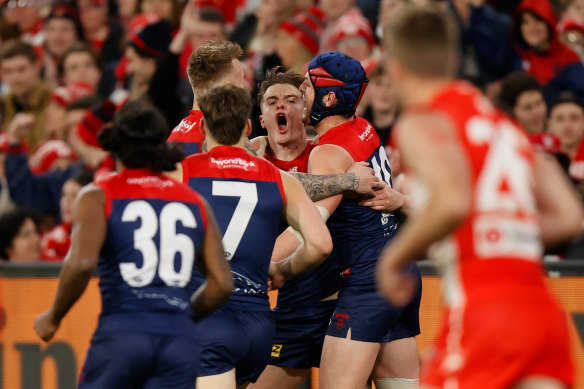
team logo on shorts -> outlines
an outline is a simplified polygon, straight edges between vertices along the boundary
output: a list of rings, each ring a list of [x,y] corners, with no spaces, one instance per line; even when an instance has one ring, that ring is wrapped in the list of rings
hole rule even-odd
[[[282,350],[282,345],[280,344],[274,344],[272,348],[271,357],[275,357],[276,358],[280,356],[281,348]]]
[[[349,315],[340,313],[336,313],[338,314],[335,314],[335,325],[338,330],[342,330],[349,320]]]

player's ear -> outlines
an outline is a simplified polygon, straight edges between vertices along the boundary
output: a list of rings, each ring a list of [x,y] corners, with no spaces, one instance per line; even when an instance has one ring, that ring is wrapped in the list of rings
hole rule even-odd
[[[263,115],[260,115],[259,118],[260,123],[262,128],[266,128],[266,126],[263,119]]]
[[[245,131],[245,136],[248,138],[252,131],[252,124],[250,119],[247,119]]]
[[[206,130],[204,118],[201,118],[200,122],[199,127],[200,132],[203,138],[206,138]]]
[[[335,92],[331,91],[330,91],[324,96],[323,97],[323,102],[327,108],[329,108],[333,106],[337,102],[337,98]]]

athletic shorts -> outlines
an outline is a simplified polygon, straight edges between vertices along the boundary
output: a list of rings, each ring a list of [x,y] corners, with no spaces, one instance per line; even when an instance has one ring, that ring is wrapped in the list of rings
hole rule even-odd
[[[198,357],[197,341],[190,337],[162,334],[154,334],[131,332],[116,332],[100,333],[99,328],[93,337],[80,378],[79,389],[128,388],[154,389],[158,388],[179,389],[193,389],[197,375]]]
[[[422,290],[421,276],[415,264],[411,269],[412,273],[418,280],[418,286],[415,294],[410,302],[404,307],[394,307],[378,293],[374,285],[367,286],[346,284],[341,286],[337,304],[326,335],[343,338],[347,337],[349,329],[351,330],[351,339],[368,342],[388,342],[404,338],[414,337],[420,334],[419,312]]]
[[[448,309],[444,318],[444,325],[435,344],[432,357],[426,365],[422,375],[422,382],[430,386],[443,388],[447,385],[454,385],[460,389],[504,389],[512,386],[524,378],[532,376],[544,376],[554,378],[569,387],[573,385],[575,377],[574,365],[570,355],[569,333],[565,314],[545,295],[540,298],[534,296],[527,301],[519,303],[509,296],[488,298],[473,302],[460,309]]]
[[[319,367],[323,343],[329,323],[335,308],[336,300],[320,302],[313,305],[292,310],[282,310],[276,307],[274,311],[276,322],[276,333],[269,364],[278,366],[304,369],[314,367]]]
[[[275,325],[272,311],[247,311],[239,310],[228,307],[222,307],[208,317],[197,323],[197,335],[200,347],[200,361],[198,371],[199,376],[217,375],[235,368],[237,385],[247,382],[255,382],[267,364],[270,357],[274,338]]]

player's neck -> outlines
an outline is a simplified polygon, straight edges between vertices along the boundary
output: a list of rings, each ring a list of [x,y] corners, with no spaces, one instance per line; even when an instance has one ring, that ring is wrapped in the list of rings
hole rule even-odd
[[[197,99],[195,98],[193,102],[192,109],[193,110],[195,110],[200,111],[200,107],[199,107]]]
[[[213,148],[221,146],[226,146],[224,145],[219,143],[208,134],[207,135],[205,139],[207,143],[208,151],[211,151]],[[247,138],[242,136],[239,141],[238,143],[229,146],[232,147],[238,147],[244,150],[245,150],[245,146],[247,139]]]
[[[315,129],[319,137],[322,136],[331,129],[354,119],[354,116],[350,118],[347,118],[343,116],[336,115],[334,116],[330,116],[323,119],[318,123]]]
[[[429,103],[434,97],[438,91],[442,89],[447,85],[453,81],[448,78],[433,78],[411,77],[406,80],[404,80],[401,87],[402,93],[403,104],[405,108],[410,106],[423,105]]]
[[[297,141],[284,144],[279,144],[275,142],[270,142],[270,139],[268,137],[269,146],[273,153],[276,159],[283,161],[291,161],[298,157],[306,148],[306,138]]]

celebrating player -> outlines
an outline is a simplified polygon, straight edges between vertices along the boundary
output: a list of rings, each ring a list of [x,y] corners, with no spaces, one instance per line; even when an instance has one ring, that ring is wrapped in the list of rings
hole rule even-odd
[[[416,181],[413,205],[417,209],[393,242],[384,252],[378,266],[378,282],[382,293],[397,304],[408,301],[414,283],[402,272],[411,259],[426,252],[437,261],[442,273],[446,308],[444,325],[436,343],[436,349],[424,375],[423,382],[430,387],[513,389],[558,388],[571,387],[574,381],[574,369],[569,353],[569,339],[565,316],[546,288],[541,260],[542,243],[555,243],[578,234],[583,219],[582,210],[572,190],[556,164],[547,157],[535,154],[525,133],[499,111],[477,90],[469,84],[452,81],[457,45],[455,26],[441,13],[432,9],[412,8],[404,11],[387,27],[384,35],[390,56],[387,65],[405,109],[395,134],[404,164]]]
[[[229,266],[224,256],[219,231],[210,208],[196,192],[164,175],[162,171],[173,169],[183,156],[181,152],[165,144],[166,122],[154,108],[137,101],[130,101],[115,114],[113,126],[100,132],[99,140],[103,147],[114,154],[124,168],[118,173],[101,179],[83,188],[76,201],[70,250],[64,262],[55,301],[51,309],[35,318],[35,330],[45,342],[53,338],[63,318],[82,294],[97,266],[101,277],[102,313],[88,353],[79,388],[192,388],[197,374],[198,349],[191,305],[198,319],[208,315],[228,299],[233,285]],[[207,279],[195,293],[193,273],[195,263]]]
[[[225,247],[225,255],[230,261],[235,282],[234,294],[225,306],[198,325],[197,332],[203,340],[200,369],[196,385],[200,388],[231,388],[255,381],[266,365],[273,345],[274,323],[267,296],[267,280],[273,246],[278,234],[282,214],[291,226],[298,229],[305,245],[293,255],[280,262],[274,285],[280,285],[283,277],[291,277],[316,266],[326,258],[332,248],[331,238],[325,224],[300,183],[288,173],[282,172],[265,160],[248,154],[243,148],[251,129],[249,118],[251,107],[249,95],[243,89],[228,85],[213,90],[198,99],[204,118],[201,122],[201,130],[205,135],[210,152],[187,157],[179,170],[184,182],[197,189],[209,202],[216,212]]]

